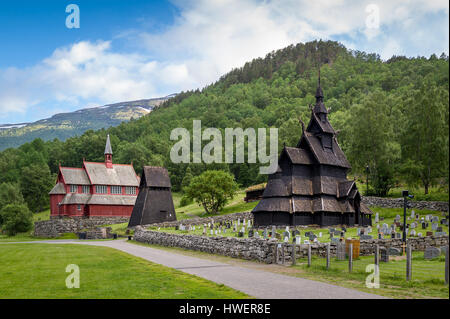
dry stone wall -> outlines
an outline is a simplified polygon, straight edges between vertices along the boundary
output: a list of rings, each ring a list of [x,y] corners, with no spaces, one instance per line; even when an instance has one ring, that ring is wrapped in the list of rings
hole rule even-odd
[[[91,218],[87,219],[83,218],[79,218],[53,219],[45,221],[41,221],[35,222],[34,236],[39,237],[52,238],[57,237],[65,233],[76,233],[84,229],[90,229],[95,228],[101,225],[107,225],[128,222],[130,218],[126,217],[103,217],[101,218]]]
[[[157,231],[145,230],[141,226],[137,226],[135,230],[134,239],[139,242],[164,246],[169,247],[175,247],[238,258],[249,260],[254,260],[268,264],[273,263],[282,255],[285,260],[291,259],[293,249],[294,245],[290,244],[279,243],[275,240],[266,240],[259,238],[214,237],[178,234],[174,234]],[[401,248],[402,243],[400,239],[376,239],[372,240],[364,240],[360,241],[360,255],[373,255],[377,243],[381,247],[391,248],[389,247]],[[448,246],[449,236],[430,236],[428,237],[408,239],[408,244],[411,244],[413,250],[425,250],[425,248],[431,246],[435,247]],[[311,243],[311,255],[317,255],[322,257],[326,257],[327,243]],[[296,258],[306,257],[308,253],[308,244],[295,245]],[[330,252],[331,256],[336,256],[337,244],[331,242],[330,247]]]
[[[369,206],[374,206],[390,208],[403,208],[403,198],[386,198],[367,196],[362,197],[362,202]],[[436,211],[445,212],[449,213],[449,202],[433,201],[408,201],[409,206],[414,209],[426,209]]]

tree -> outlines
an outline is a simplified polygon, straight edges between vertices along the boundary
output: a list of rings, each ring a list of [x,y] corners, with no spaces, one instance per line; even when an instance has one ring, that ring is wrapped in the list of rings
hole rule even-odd
[[[428,194],[430,185],[439,177],[444,177],[448,172],[449,150],[448,145],[449,139],[448,130],[449,96],[447,90],[437,87],[428,76],[423,82],[418,90],[415,91],[405,103],[405,119],[406,124],[402,136],[402,156],[404,163],[404,171],[409,183],[414,184],[419,181],[423,185],[425,194]]]
[[[33,212],[40,212],[49,206],[49,196],[48,194],[54,183],[54,179],[51,174],[48,165],[37,163],[23,168],[22,171],[20,183],[23,196],[29,208]]]
[[[188,166],[187,168],[181,184],[183,190],[187,187],[188,187],[191,182],[191,181],[193,177],[191,170],[192,169]]]
[[[21,232],[26,232],[32,229],[32,224],[33,218],[31,213],[28,208],[25,204],[9,204],[4,207],[0,212],[2,223],[2,230],[7,233],[8,236],[13,236]]]
[[[364,172],[367,165],[369,166],[372,183],[376,195],[381,196],[386,196],[394,183],[394,172],[393,165],[395,165],[397,157],[394,155],[399,153],[399,145],[393,138],[393,128],[388,113],[389,101],[384,92],[380,91],[376,91],[369,94],[362,100],[361,104],[354,104],[351,109],[349,142],[347,140],[348,156],[356,172]]]
[[[18,184],[8,183],[4,183],[0,184],[0,210],[4,207],[9,204],[23,204],[24,200],[22,195],[20,191],[20,188]]]
[[[229,199],[232,199],[238,187],[232,175],[224,171],[207,170],[200,175],[193,177],[191,182],[185,190],[186,196],[196,201],[201,207],[202,205],[207,214],[217,214],[225,205]]]

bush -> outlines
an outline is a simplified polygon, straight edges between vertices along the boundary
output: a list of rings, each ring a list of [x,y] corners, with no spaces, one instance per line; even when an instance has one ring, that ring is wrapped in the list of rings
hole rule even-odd
[[[183,196],[180,201],[180,207],[183,207],[188,205],[192,203],[193,201],[192,199],[186,196]]]
[[[195,200],[198,204],[204,208],[207,214],[217,214],[225,205],[229,199],[232,199],[238,187],[232,174],[219,170],[207,170],[200,175],[194,177],[185,191],[188,198]]]
[[[33,221],[33,217],[27,206],[24,204],[9,204],[4,207],[0,212],[2,223],[2,230],[9,236],[13,236],[17,234],[17,233],[30,231],[32,229]]]

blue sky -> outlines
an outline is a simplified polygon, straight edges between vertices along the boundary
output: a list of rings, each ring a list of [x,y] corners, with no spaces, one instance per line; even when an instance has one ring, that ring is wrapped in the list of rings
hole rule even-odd
[[[0,123],[17,123],[37,120],[57,113],[122,101],[161,96],[176,92],[205,86],[233,68],[241,66],[247,61],[294,43],[319,39],[340,41],[349,48],[379,53],[384,60],[393,55],[424,56],[449,52],[449,11],[447,1],[436,0],[432,1],[409,0],[405,1],[333,1],[281,0],[273,1],[239,0],[156,1],[80,0],[26,1],[20,0],[0,3]],[[68,29],[64,23],[68,14],[64,9],[72,3],[80,7],[80,29]]]

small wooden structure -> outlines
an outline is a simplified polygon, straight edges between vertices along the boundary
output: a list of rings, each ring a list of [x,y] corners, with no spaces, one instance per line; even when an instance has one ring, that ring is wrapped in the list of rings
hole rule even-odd
[[[309,225],[314,224],[322,226],[335,225],[371,225],[371,210],[361,202],[361,197],[355,182],[347,180],[347,173],[351,167],[337,141],[335,132],[327,118],[328,112],[323,102],[323,95],[319,77],[319,84],[315,94],[316,100],[315,106],[311,110],[311,118],[306,130],[302,120],[302,135],[296,147],[284,147],[279,157],[277,171],[268,177],[268,181],[261,200],[256,207],[252,210],[255,226],[279,225]]]
[[[144,225],[168,221],[176,221],[176,216],[171,191],[171,184],[168,172],[165,168],[161,167],[148,166],[144,166],[139,188],[139,193],[131,215],[128,227],[133,227],[139,225]]]
[[[266,185],[266,183],[262,183],[260,184],[254,185],[249,187],[245,190],[246,194],[245,198],[244,199],[245,202],[249,202],[256,201],[262,199],[262,196],[264,192]]]

